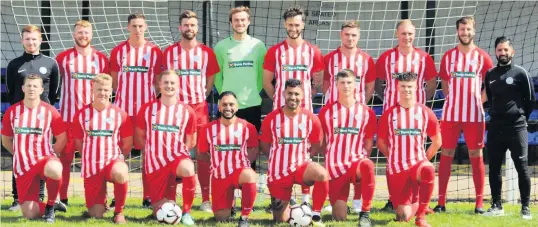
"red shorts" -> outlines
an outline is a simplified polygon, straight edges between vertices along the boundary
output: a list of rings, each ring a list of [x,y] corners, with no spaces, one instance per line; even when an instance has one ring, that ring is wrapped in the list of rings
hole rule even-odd
[[[412,204],[418,201],[418,185],[417,172],[422,163],[427,161],[421,161],[414,166],[410,169],[397,173],[388,175],[388,179],[391,183],[389,189],[390,195],[392,196],[391,201],[394,205],[395,208],[401,205],[407,205]]]
[[[187,159],[191,159],[187,156],[181,156],[174,161],[163,167],[151,173],[146,173],[146,183],[149,187],[144,190],[148,190],[147,194],[148,194],[152,202],[157,202],[165,198],[169,200],[176,201],[176,194],[177,186],[176,177],[177,179],[176,171],[177,167],[182,160]]]
[[[463,130],[464,138],[466,142],[467,146],[470,150],[476,150],[480,149],[484,147],[485,122],[455,122],[441,121],[440,128],[441,128],[442,144],[442,148],[449,149],[455,149],[457,146],[458,140],[462,130]]]
[[[197,131],[204,125],[208,123],[209,123],[209,115],[208,106],[207,102],[204,101],[204,102],[193,104],[189,104],[189,105],[193,110],[196,116],[195,115],[196,129]]]
[[[107,191],[106,186],[106,182],[112,182],[111,171],[114,164],[120,162],[124,162],[120,160],[113,160],[106,166],[97,174],[84,179],[84,190],[85,194],[86,206],[89,209],[95,205],[100,204],[105,206]]]
[[[243,170],[248,168],[241,168],[243,169],[238,169],[224,179],[220,179],[212,177],[211,180],[212,211],[215,212],[219,210],[231,209],[233,205],[234,195],[234,189],[240,189],[239,182],[239,178]]]
[[[360,160],[353,163],[349,169],[348,167],[346,174],[340,176],[336,178],[329,181],[329,200],[332,206],[337,200],[347,201],[349,196],[350,188],[350,184],[355,184],[357,176],[356,170],[360,162]]]
[[[54,160],[61,161],[57,157],[53,156],[47,156],[42,159],[38,161],[35,165],[30,168],[30,170],[23,175],[16,178],[16,185],[18,193],[18,199],[20,204],[22,204],[26,201],[32,201],[39,202],[39,198],[40,180],[45,180],[46,178],[44,174],[45,170],[45,166],[49,160]]]
[[[306,161],[306,163],[298,167],[295,172],[292,173],[287,176],[280,178],[282,179],[272,181],[268,183],[268,188],[270,192],[271,197],[285,201],[290,201],[292,193],[294,184],[298,184],[302,186],[309,186],[304,183],[303,177],[307,167],[311,163]]]

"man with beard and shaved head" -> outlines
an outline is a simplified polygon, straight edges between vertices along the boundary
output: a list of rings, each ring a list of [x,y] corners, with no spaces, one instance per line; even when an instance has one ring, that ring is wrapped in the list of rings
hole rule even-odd
[[[283,15],[284,23],[288,37],[283,41],[273,46],[268,50],[264,60],[263,87],[266,93],[273,101],[273,110],[278,109],[285,105],[285,99],[284,94],[285,84],[288,79],[297,79],[303,82],[304,88],[304,100],[301,100],[301,104],[305,109],[313,111],[312,100],[313,94],[317,93],[318,87],[321,87],[323,72],[323,61],[321,51],[314,45],[304,40],[302,34],[304,28],[305,14],[304,10],[299,6],[295,6],[286,10]],[[309,203],[309,197],[310,191],[309,187],[303,186],[302,190],[303,198],[303,202]],[[274,77],[277,83],[273,86],[272,81]],[[312,87],[312,79],[314,79],[313,83],[314,87]]]
[[[483,204],[483,193],[485,174],[482,152],[484,144],[485,118],[482,104],[485,100],[485,93],[481,88],[486,73],[492,66],[492,60],[486,52],[475,45],[473,41],[475,36],[475,21],[473,17],[462,17],[456,21],[456,26],[459,43],[456,47],[447,51],[441,59],[439,75],[442,80],[442,86],[445,99],[441,121],[442,143],[442,150],[439,167],[439,196],[438,205],[434,208],[434,212],[446,212],[446,193],[451,171],[451,166],[458,140],[462,130],[469,152],[476,195],[475,208],[475,213],[484,213]]]
[[[210,94],[213,86],[215,74],[220,71],[218,62],[212,49],[196,40],[196,36],[198,32],[198,19],[196,13],[186,9],[179,17],[180,23],[179,29],[182,37],[180,41],[166,48],[163,55],[163,65],[164,69],[168,69],[175,70],[179,77],[179,101],[189,105],[195,111],[197,130],[203,125],[208,123],[209,119],[208,106],[205,98]],[[198,170],[198,177],[202,193],[202,204],[199,209],[208,212],[212,212],[210,200],[210,163],[203,160],[197,160]]]
[[[485,86],[487,97],[491,104],[489,111],[491,117],[489,124],[488,142],[487,146],[489,158],[489,179],[492,196],[492,205],[485,214],[488,216],[499,216],[504,214],[501,197],[502,184],[501,171],[502,161],[508,148],[511,153],[511,157],[518,175],[522,207],[521,212],[522,218],[528,220],[532,219],[531,213],[529,207],[531,187],[528,166],[528,139],[527,122],[535,104],[536,100],[532,80],[528,72],[523,68],[513,63],[512,58],[515,52],[511,40],[503,36],[496,38],[495,45],[495,52],[498,62],[497,66],[486,73]]]
[[[219,106],[220,118],[202,127],[198,140],[198,153],[201,158],[206,160],[210,160],[213,169],[211,181],[212,191],[211,189],[213,203],[212,207],[215,217],[219,221],[226,221],[233,217],[232,209],[235,189],[241,189],[242,193],[241,206],[241,215],[238,225],[240,227],[249,227],[248,217],[252,210],[256,195],[256,174],[250,166],[250,161],[255,160],[258,152],[258,136],[257,131],[254,125],[236,116],[238,109],[238,102],[235,94],[230,91],[225,91],[220,94],[219,101]]]
[[[79,20],[74,24],[73,38],[75,43],[74,47],[60,53],[56,58],[63,83],[60,101],[60,112],[64,121],[70,125],[74,115],[77,111],[86,105],[90,104],[92,100],[91,89],[91,81],[98,73],[109,73],[109,66],[107,56],[90,45],[93,37],[92,24],[85,20]],[[63,204],[68,205],[68,191],[70,176],[70,167],[74,157],[75,150],[72,129],[69,127],[67,132],[68,142],[64,152],[60,159],[62,161],[63,169],[62,177],[63,181],[60,190],[60,199]]]

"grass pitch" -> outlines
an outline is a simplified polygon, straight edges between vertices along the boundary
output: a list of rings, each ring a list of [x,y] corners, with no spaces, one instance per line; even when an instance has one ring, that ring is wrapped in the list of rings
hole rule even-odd
[[[506,215],[502,217],[485,217],[473,214],[474,207],[474,203],[449,203],[447,207],[450,213],[429,215],[427,219],[431,225],[437,227],[447,226],[492,227],[516,226],[521,227],[534,227],[538,226],[538,218],[536,212],[533,220],[527,221],[520,218],[520,205],[504,205]],[[40,220],[24,220],[20,212],[11,212],[7,210],[11,202],[10,198],[1,201],[0,222],[0,226],[16,226],[27,227],[50,226],[63,226],[67,227],[80,226],[90,226],[94,227],[107,226],[115,226],[111,221],[114,212],[107,212],[104,219],[87,219],[82,217],[82,213],[86,210],[84,203],[84,199],[79,197],[69,199],[70,204],[68,213],[57,213],[57,220],[55,224],[51,225],[47,224]],[[141,200],[138,198],[128,198],[124,213],[128,221],[128,226],[164,226],[152,218],[147,217],[152,213],[149,209],[141,208]],[[371,216],[374,226],[414,226],[414,219],[408,223],[400,223],[392,221],[395,214],[378,211],[384,205],[384,201],[374,201]],[[250,220],[251,226],[290,226],[286,223],[280,224],[273,223],[271,214],[264,211],[269,201],[256,205],[255,210],[251,215]],[[211,214],[199,211],[197,210],[201,200],[195,200],[195,205],[192,213],[198,226],[227,227],[237,226],[237,216],[233,222],[223,223],[216,222],[213,218]],[[345,222],[336,222],[331,220],[331,216],[327,213],[323,213],[323,220],[327,226],[336,226],[340,227],[357,226],[358,219],[358,215],[354,214],[348,216],[349,221]],[[538,211],[538,206],[534,205],[530,209],[535,212]],[[178,203],[182,204],[179,198]],[[431,203],[432,207],[436,204]]]

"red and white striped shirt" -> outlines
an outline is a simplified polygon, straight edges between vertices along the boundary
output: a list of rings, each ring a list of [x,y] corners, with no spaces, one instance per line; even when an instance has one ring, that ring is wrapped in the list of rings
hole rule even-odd
[[[108,59],[105,54],[93,48],[91,54],[86,56],[79,54],[75,47],[61,52],[55,59],[58,63],[63,85],[61,89],[60,106],[60,111],[64,121],[70,123],[75,113],[84,106],[90,104],[92,101],[91,80],[99,73],[108,73],[110,72]]]
[[[90,104],[85,106],[74,115],[73,122],[73,136],[75,139],[82,140],[82,165],[81,174],[85,179],[97,174],[113,160],[120,158],[121,150],[119,146],[120,139],[133,136],[134,132],[130,119],[125,112],[118,107],[111,104],[103,110],[99,111]]]
[[[483,50],[477,47],[466,54],[460,52],[456,47],[446,52],[441,60],[440,69],[440,75],[441,79],[448,82],[449,86],[449,93],[446,97],[443,108],[442,121],[463,122],[484,122],[485,118],[481,97],[481,85],[485,78],[486,72],[493,67],[492,61],[489,55]]]
[[[207,77],[211,77],[221,71],[215,55],[212,49],[202,44],[199,44],[195,47],[188,50],[182,48],[179,41],[165,49],[163,53],[163,60],[162,64],[165,69],[174,69],[179,76],[179,82],[180,86],[179,93],[179,100],[184,103],[189,104],[195,104],[204,102],[206,98],[205,94],[206,90]]]
[[[191,135],[195,133],[195,118],[194,111],[187,105],[179,103],[169,106],[164,105],[159,99],[146,104],[141,108],[137,118],[136,127],[145,131],[145,149],[144,164],[146,173],[151,173],[173,162],[178,158],[182,156],[191,157],[185,142],[187,135]]]
[[[385,111],[392,106],[397,105],[399,98],[399,94],[397,91],[398,83],[397,78],[400,73],[408,72],[412,72],[416,73],[418,77],[417,82],[417,92],[416,96],[419,103],[424,104],[426,101],[426,95],[424,87],[424,82],[434,79],[437,75],[437,73],[433,59],[429,54],[415,47],[411,53],[405,54],[399,53],[397,46],[383,53],[378,59],[376,65],[376,72],[379,79],[386,81],[386,86],[384,92],[383,110]]]
[[[301,105],[308,110],[312,110],[312,92],[311,83],[313,74],[323,70],[323,61],[321,51],[314,45],[306,41],[301,45],[295,48],[291,47],[285,39],[284,41],[273,46],[266,53],[264,60],[264,69],[274,73],[276,79],[275,92],[273,98],[273,110],[278,109],[285,105],[285,100],[283,94],[285,87],[285,82],[289,79],[297,79],[302,81],[304,86],[304,99]]]
[[[424,144],[427,136],[432,137],[436,135],[440,132],[438,120],[432,110],[424,105],[418,103],[410,108],[404,108],[398,104],[387,109],[380,118],[379,123],[378,137],[384,140],[388,147],[389,153],[388,162],[389,174],[395,174],[410,169],[422,160],[427,160]]]
[[[325,103],[337,102],[338,98],[338,91],[336,85],[336,75],[344,69],[352,70],[356,76],[356,88],[355,90],[356,94],[355,99],[362,103],[366,103],[365,84],[373,82],[377,79],[375,65],[373,58],[363,51],[357,48],[356,52],[349,56],[344,55],[341,50],[341,47],[327,54],[324,58],[324,64],[325,68],[324,73],[324,82],[329,82],[329,88],[325,97]]]
[[[350,107],[346,107],[337,101],[329,104],[323,107],[318,115],[323,129],[327,146],[325,157],[325,166],[329,172],[331,179],[334,179],[347,173],[353,163],[361,159],[365,158],[366,151],[364,148],[364,143],[366,139],[372,139],[375,133],[377,121],[375,112],[364,104],[358,101]]]
[[[52,135],[56,136],[66,131],[66,125],[63,121],[58,111],[51,105],[41,101],[38,107],[30,108],[24,106],[23,100],[8,108],[2,120],[2,124],[1,135],[9,137],[13,137],[13,172],[16,178],[22,176],[29,171],[40,160],[47,156],[55,156],[52,144]]]
[[[154,84],[156,77],[162,71],[161,63],[162,53],[158,46],[148,41],[144,45],[137,48],[131,46],[128,40],[121,43],[111,51],[110,62],[111,71],[118,72],[118,86],[115,99],[115,104],[123,110],[130,116],[136,116],[141,106],[155,99],[155,91]]]
[[[298,167],[310,161],[310,156],[309,149],[312,143],[320,143],[323,137],[320,120],[309,110],[303,109],[293,117],[289,117],[285,115],[283,109],[280,108],[273,111],[267,115],[262,124],[261,130],[260,141],[271,144],[270,152],[269,156],[268,177],[269,182],[280,179],[296,171]]]
[[[201,128],[199,137],[198,138],[198,148],[200,152],[208,152],[211,154],[212,176],[218,179],[225,179],[236,171],[245,168],[250,168],[250,162],[248,158],[247,148],[258,147],[258,141],[256,128],[250,123],[242,119],[238,118],[234,123],[228,126],[221,124],[219,119],[213,121]]]

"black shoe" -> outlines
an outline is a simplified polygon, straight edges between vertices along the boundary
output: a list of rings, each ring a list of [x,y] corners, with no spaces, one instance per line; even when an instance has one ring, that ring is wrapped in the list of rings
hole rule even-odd
[[[43,214],[43,219],[48,223],[54,223],[55,221],[55,208],[52,206],[47,205],[45,209],[44,216]]]
[[[371,221],[369,217],[369,213],[371,212],[360,212],[359,217],[359,222],[358,226],[361,227],[370,227],[371,225]]]
[[[491,217],[496,216],[500,216],[504,215],[504,210],[501,203],[499,202],[493,202],[491,207],[486,212],[480,213],[483,214],[485,216],[489,216]],[[476,208],[475,209],[475,213],[477,213]]]
[[[231,218],[234,217],[235,217],[236,213],[236,209],[237,208],[233,207],[231,209],[231,215],[230,213]]]
[[[393,212],[394,210],[393,203],[389,200],[381,210],[385,212]]]
[[[109,206],[109,209],[114,209],[115,207],[115,199],[112,199],[112,200]]]
[[[8,208],[9,211],[17,211],[21,209],[18,199],[15,199],[12,204],[11,207]]]
[[[145,208],[151,209],[152,208],[151,201],[150,199],[144,199],[142,203],[142,207]]]
[[[273,211],[273,209],[272,204],[268,204],[270,205],[265,209],[266,213],[272,213]]]
[[[446,206],[440,205],[438,205],[432,210],[436,213],[442,213],[446,212]]]
[[[484,214],[485,212],[486,211],[482,208],[475,208],[474,213],[477,214]]]
[[[531,220],[532,218],[531,211],[529,207],[530,206],[522,206],[521,213],[521,217],[525,220]]]
[[[59,201],[61,202],[65,205],[68,206],[68,199],[63,199]]]
[[[64,212],[64,213],[67,212],[67,206],[60,201],[56,201],[53,207],[55,211]]]
[[[249,225],[248,218],[246,218],[240,217],[238,223],[238,227],[249,227]]]

